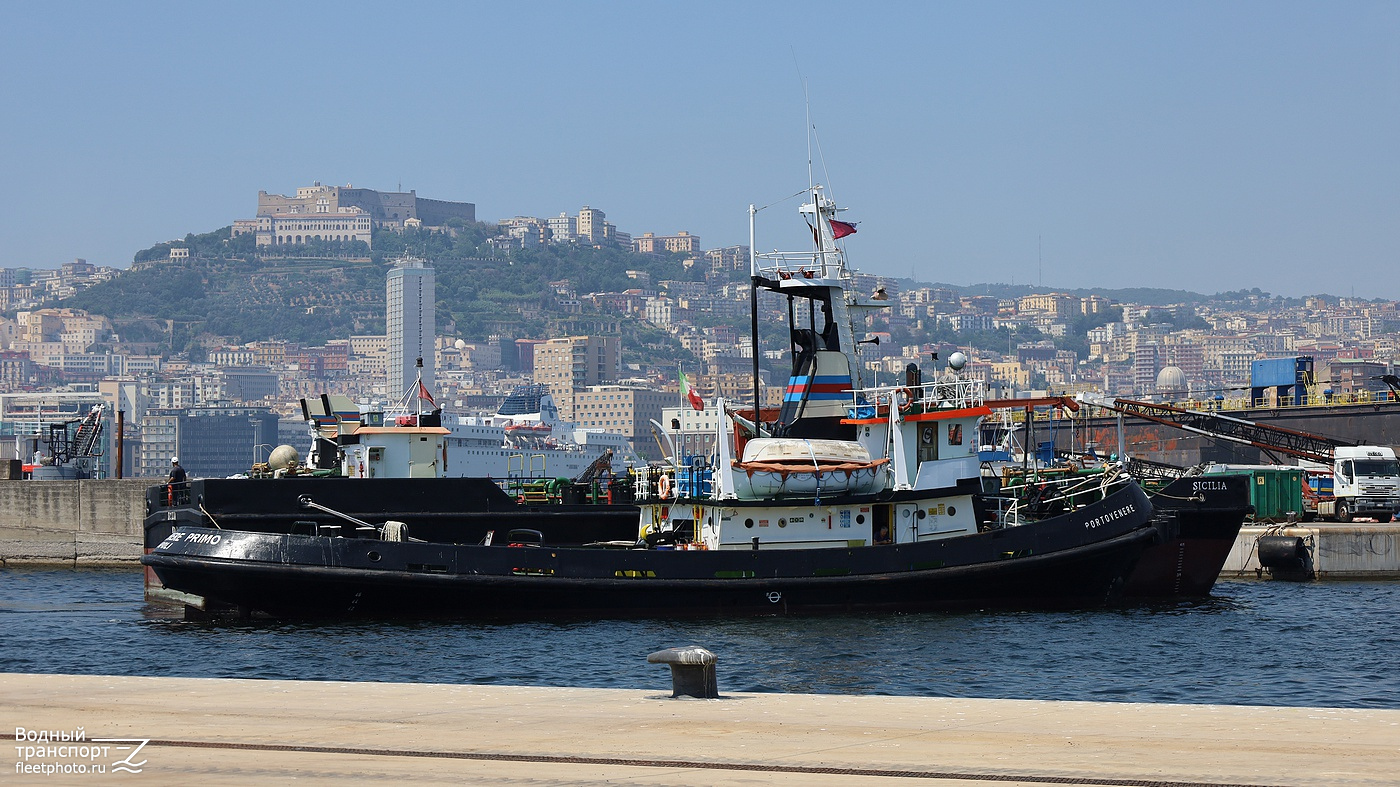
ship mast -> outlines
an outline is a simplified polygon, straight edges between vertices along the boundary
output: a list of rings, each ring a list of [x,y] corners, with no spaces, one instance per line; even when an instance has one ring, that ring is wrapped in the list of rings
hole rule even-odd
[[[755,234],[755,221],[757,209],[751,202],[749,206],[749,228],[751,276],[750,296],[751,304],[751,346],[754,401],[754,417],[755,433],[760,430],[762,422],[761,416],[760,375],[760,356],[758,332],[758,273]]]

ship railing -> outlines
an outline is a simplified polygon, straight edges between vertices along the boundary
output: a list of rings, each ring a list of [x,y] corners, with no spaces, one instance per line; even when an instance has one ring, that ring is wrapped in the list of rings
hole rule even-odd
[[[192,499],[189,481],[162,484],[160,494],[157,503],[162,508],[170,508],[189,505]]]
[[[1392,404],[1400,400],[1393,391],[1364,389],[1350,392],[1332,392],[1309,390],[1307,400],[1304,404],[1291,399],[1280,400],[1266,397],[1234,396],[1200,400],[1196,399],[1169,402],[1175,407],[1198,411],[1233,411],[1267,409],[1290,410],[1308,409],[1327,406]]]
[[[534,505],[587,504],[606,504],[630,502],[634,494],[635,479],[616,478],[609,476],[587,481],[579,481],[556,477],[528,477],[518,476],[495,480],[496,485],[521,504]]]
[[[1099,502],[1133,481],[1121,465],[1114,463],[1090,472],[1057,469],[1033,470],[1022,476],[1012,476],[1011,482],[1002,486],[997,494],[983,498],[996,513],[1002,526],[1014,526],[1071,511]]]
[[[632,480],[634,491],[637,499],[650,499],[653,493],[654,487],[649,467],[638,468],[634,467],[628,470],[630,476]]]
[[[985,400],[985,384],[981,379],[950,377],[944,379],[925,382],[914,386],[879,386],[852,392],[852,401],[848,408],[852,418],[876,418],[877,406],[893,404],[902,410],[908,410],[917,405],[923,411],[946,409],[963,409],[981,406]]]
[[[701,462],[693,461],[690,465],[634,468],[630,471],[635,498],[641,500],[702,499],[712,497],[714,493],[713,468]]]
[[[850,278],[844,273],[844,268],[839,251],[834,249],[825,251],[787,252],[776,251],[754,254],[757,261],[755,273],[773,280]]]
[[[1048,487],[1056,489],[1058,497],[1071,497],[1088,492],[1099,494],[1131,482],[1132,478],[1120,463],[1107,463],[1101,467],[1090,470],[1078,470],[1066,467],[1034,468],[1025,473],[1016,472],[1017,468],[1009,468],[1008,482],[1001,487],[1001,493],[1012,492],[1019,496],[1026,489],[1043,489]]]
[[[991,519],[989,529],[999,529],[1023,525],[1021,501],[1017,498],[997,495],[990,495],[983,498],[983,502],[986,507],[986,513]]]

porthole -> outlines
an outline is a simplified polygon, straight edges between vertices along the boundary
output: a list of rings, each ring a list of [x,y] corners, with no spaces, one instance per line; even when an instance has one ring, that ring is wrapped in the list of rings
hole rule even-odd
[[[368,553],[368,557],[371,562],[379,562],[381,559],[381,555],[376,551],[371,551]]]
[[[778,526],[781,528],[785,528],[787,524],[787,520],[784,518],[780,518],[778,521]]]
[[[916,514],[917,518],[922,519],[926,518],[926,512],[922,509],[917,509]]]
[[[952,516],[956,515],[956,508],[951,505],[947,507],[947,512],[948,516]]]
[[[754,528],[754,521],[751,517],[745,520],[745,528]]]
[[[858,514],[856,518],[856,524],[864,524],[865,520],[865,516],[862,514]]]

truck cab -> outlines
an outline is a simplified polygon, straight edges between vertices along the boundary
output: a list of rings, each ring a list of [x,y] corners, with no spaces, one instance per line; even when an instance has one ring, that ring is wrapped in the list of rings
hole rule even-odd
[[[1389,522],[1400,507],[1400,465],[1392,448],[1380,446],[1336,447],[1332,471],[1332,493],[1334,500],[1334,510],[1326,511],[1319,505],[1319,515],[1330,515],[1340,521],[1347,522],[1354,516],[1373,517],[1380,522]]]

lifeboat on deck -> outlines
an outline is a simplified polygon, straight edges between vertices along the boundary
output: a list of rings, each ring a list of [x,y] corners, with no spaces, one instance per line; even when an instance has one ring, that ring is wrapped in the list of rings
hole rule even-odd
[[[883,467],[890,461],[886,458],[872,459],[866,448],[857,442],[826,439],[761,438],[751,440],[745,445],[742,459],[733,463],[736,473],[737,492],[740,498],[813,497],[832,494],[869,494],[883,488]]]

